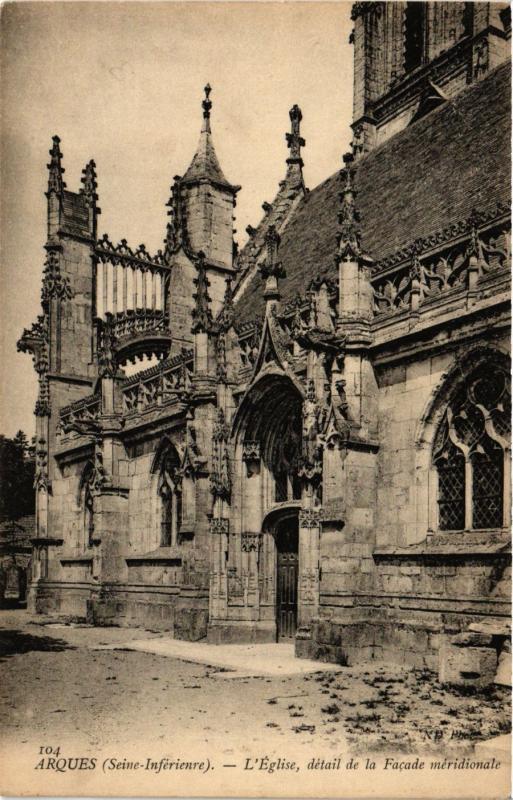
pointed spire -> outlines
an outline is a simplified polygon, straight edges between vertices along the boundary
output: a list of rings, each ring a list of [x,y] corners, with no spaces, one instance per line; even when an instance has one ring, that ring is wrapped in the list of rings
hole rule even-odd
[[[359,216],[355,206],[355,194],[353,186],[353,172],[352,165],[355,157],[350,153],[346,153],[343,157],[345,166],[341,173],[344,184],[343,189],[340,194],[341,208],[338,215],[339,226],[337,261],[354,261],[361,257],[360,231]]]
[[[192,161],[182,180],[183,185],[191,184],[207,180],[214,184],[226,189],[235,195],[241,187],[231,185],[222,172],[214,147],[211,134],[210,115],[212,104],[210,97],[212,89],[209,83],[204,88],[205,98],[202,102],[203,114],[203,124],[197,149]]]
[[[92,237],[96,240],[97,234],[97,216],[102,213],[97,204],[98,199],[97,188],[97,183],[96,166],[94,160],[90,160],[82,171],[81,183],[84,185],[80,190],[80,194],[84,199],[88,210],[89,222],[89,229]]]
[[[304,165],[301,156],[301,147],[306,145],[305,139],[300,136],[300,126],[302,119],[302,111],[296,103],[289,111],[289,115],[291,123],[291,129],[290,133],[286,133],[286,137],[287,145],[290,151],[290,155],[287,160],[287,164],[298,164],[301,168]]]
[[[65,171],[65,170],[62,166],[62,154],[59,147],[61,139],[56,135],[52,137],[52,147],[49,151],[51,158],[51,160],[47,167],[49,171],[48,186],[47,195],[53,192],[61,196],[66,185],[62,177]]]
[[[210,282],[207,277],[204,252],[199,251],[197,259],[196,268],[198,273],[197,278],[193,280],[196,287],[196,292],[193,296],[195,303],[192,313],[193,318],[192,333],[209,333],[212,327],[213,320],[210,305],[210,297],[208,293],[208,289]]]

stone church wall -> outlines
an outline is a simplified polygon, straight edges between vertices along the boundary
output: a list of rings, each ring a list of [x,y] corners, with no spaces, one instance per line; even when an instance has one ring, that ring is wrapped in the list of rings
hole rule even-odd
[[[379,371],[379,393],[380,444],[377,477],[377,502],[372,509],[370,482],[359,481],[347,493],[346,525],[339,532],[325,522],[321,536],[321,581],[319,617],[312,624],[311,641],[298,642],[298,655],[351,664],[377,658],[437,670],[440,649],[451,636],[487,619],[509,619],[509,601],[511,590],[511,569],[509,557],[499,553],[503,541],[501,533],[473,531],[445,534],[436,532],[436,495],[432,486],[429,493],[429,464],[432,443],[428,441],[429,457],[419,458],[420,421],[449,369],[459,362],[460,354],[456,352],[437,355]],[[373,523],[365,530],[360,523],[374,511]],[[363,509],[366,497],[369,501],[369,511]]]

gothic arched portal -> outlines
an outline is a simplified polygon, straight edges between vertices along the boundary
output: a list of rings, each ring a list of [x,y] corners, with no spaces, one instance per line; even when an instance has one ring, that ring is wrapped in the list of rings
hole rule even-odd
[[[277,640],[292,640],[295,636],[299,613],[298,602],[299,594],[300,552],[299,514],[302,497],[302,485],[300,476],[303,430],[303,394],[296,382],[282,373],[268,373],[260,378],[247,393],[240,407],[234,423],[234,431],[246,468],[242,470],[241,482],[242,528],[242,548],[244,553],[248,542],[259,541],[257,562],[250,560],[250,568],[256,569],[259,588],[260,617],[276,624]]]

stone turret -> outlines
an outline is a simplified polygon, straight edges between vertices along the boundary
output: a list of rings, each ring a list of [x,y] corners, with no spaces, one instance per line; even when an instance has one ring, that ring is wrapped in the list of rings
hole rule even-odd
[[[205,98],[202,103],[203,113],[203,123],[197,148],[191,163],[180,181],[181,198],[187,222],[188,243],[194,252],[203,251],[207,260],[227,269],[233,269],[233,213],[236,195],[240,188],[229,183],[220,166],[213,144],[210,119],[212,103],[210,99],[211,88],[208,84],[205,88]]]
[[[191,163],[183,176],[175,176],[168,204],[168,218],[164,253],[166,261],[172,268],[168,295],[173,343],[172,352],[179,353],[180,349],[191,345],[191,317],[194,308],[193,297],[196,291],[197,265],[200,254],[210,292],[212,314],[214,319],[222,308],[226,277],[231,276],[234,270],[234,254],[236,249],[233,237],[234,208],[236,203],[236,195],[240,188],[229,183],[221,168],[213,144],[210,117],[212,103],[210,99],[211,87],[206,85],[203,103],[203,123],[197,148]]]

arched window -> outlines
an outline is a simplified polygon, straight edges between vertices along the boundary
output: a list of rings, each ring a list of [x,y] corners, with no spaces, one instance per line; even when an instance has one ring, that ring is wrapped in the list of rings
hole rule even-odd
[[[469,376],[450,401],[439,428],[434,447],[434,463],[438,476],[438,526],[441,530],[491,529],[503,527],[509,523],[505,518],[505,492],[509,490],[508,472],[511,424],[511,391],[509,373],[496,365],[482,365]]]
[[[160,546],[172,546],[179,543],[179,536],[182,514],[181,477],[179,471],[179,460],[175,449],[171,447],[164,453],[161,462],[158,489],[160,500]]]
[[[406,2],[405,19],[405,71],[408,72],[413,70],[419,66],[424,62],[426,19],[426,2]]]
[[[92,546],[94,538],[94,529],[95,525],[94,514],[94,500],[89,482],[85,485],[84,496],[84,525],[88,547]]]

